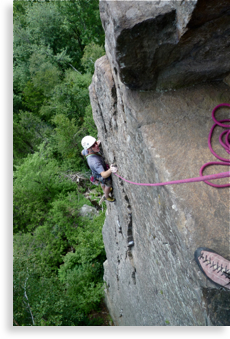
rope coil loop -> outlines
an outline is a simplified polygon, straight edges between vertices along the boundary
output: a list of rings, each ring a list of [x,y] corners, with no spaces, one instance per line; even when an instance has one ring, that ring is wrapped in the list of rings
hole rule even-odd
[[[222,127],[227,129],[221,133],[219,137],[219,141],[222,146],[229,155],[230,153],[230,142],[229,138],[230,134],[230,130],[226,130],[230,128],[230,125],[224,124],[224,122],[230,122],[230,119],[225,119],[218,121],[215,117],[215,113],[218,108],[223,107],[229,107],[230,109],[230,104],[224,103],[218,105],[213,109],[212,114],[212,118],[215,123],[212,127],[209,134],[208,141],[208,145],[211,152],[217,159],[221,160],[221,162],[210,162],[203,165],[200,169],[200,176],[203,176],[203,171],[206,167],[214,165],[229,166],[230,166],[230,159],[228,159],[221,157],[217,154],[214,151],[211,144],[211,140],[213,132],[216,126]],[[205,183],[211,186],[218,188],[230,187],[230,184],[226,184],[220,185],[214,184],[208,181],[204,180]],[[222,138],[226,133],[225,139],[225,143]]]

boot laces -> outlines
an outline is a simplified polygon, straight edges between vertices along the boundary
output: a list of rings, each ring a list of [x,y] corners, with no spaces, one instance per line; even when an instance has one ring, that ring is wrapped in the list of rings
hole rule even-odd
[[[227,264],[224,268],[222,264],[220,265],[219,266],[219,261],[215,262],[216,261],[211,262],[211,257],[208,258],[208,257],[206,254],[205,257],[201,251],[201,254],[199,258],[200,260],[203,259],[203,263],[206,263],[206,266],[210,265],[210,268],[213,268],[213,271],[218,271],[215,273],[222,273],[221,276],[223,276],[224,275],[229,281],[225,286],[230,285],[230,274],[230,270],[227,269]]]

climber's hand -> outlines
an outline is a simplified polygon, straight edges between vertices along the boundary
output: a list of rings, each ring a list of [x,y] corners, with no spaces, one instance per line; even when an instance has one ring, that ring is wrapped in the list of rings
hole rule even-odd
[[[111,164],[110,168],[112,173],[116,173],[117,171],[117,167],[112,164]]]
[[[97,140],[97,145],[99,146],[101,142],[100,140]]]

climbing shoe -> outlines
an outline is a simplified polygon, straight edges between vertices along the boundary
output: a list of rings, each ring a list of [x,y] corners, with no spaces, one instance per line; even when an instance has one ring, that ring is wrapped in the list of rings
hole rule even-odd
[[[107,199],[104,200],[111,202],[115,202],[115,199],[114,198],[109,196]]]
[[[195,251],[194,256],[197,263],[203,274],[205,274],[208,279],[219,286],[224,287],[228,289],[230,289],[230,261],[224,258],[212,250],[204,247],[200,247]]]

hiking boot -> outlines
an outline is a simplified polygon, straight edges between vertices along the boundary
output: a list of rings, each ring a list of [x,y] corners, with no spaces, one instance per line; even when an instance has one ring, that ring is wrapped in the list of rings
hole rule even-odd
[[[217,285],[225,288],[230,289],[230,261],[224,258],[212,250],[204,247],[200,247],[194,252],[195,259],[198,265],[201,270],[207,277],[210,280]]]
[[[115,202],[115,199],[114,198],[109,196],[108,198],[105,198],[105,200],[111,202]]]

